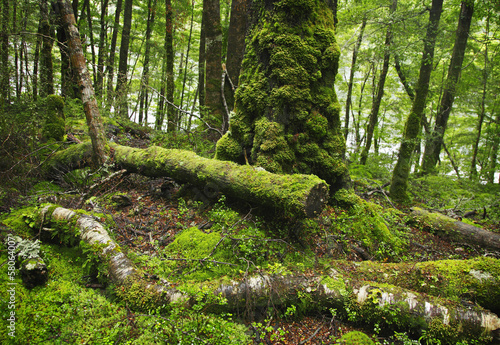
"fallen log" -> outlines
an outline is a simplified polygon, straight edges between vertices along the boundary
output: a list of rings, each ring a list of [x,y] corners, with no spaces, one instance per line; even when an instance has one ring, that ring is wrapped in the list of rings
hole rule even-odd
[[[495,250],[500,250],[500,234],[494,233],[483,229],[454,219],[439,213],[430,212],[420,208],[414,207],[411,211],[411,215],[426,228],[430,229],[439,236],[456,241],[461,241],[482,246],[483,247]]]
[[[150,177],[157,177],[168,176],[178,181],[188,182],[198,187],[206,197],[213,197],[219,192],[276,210],[287,216],[300,217],[313,217],[319,214],[328,199],[328,186],[326,182],[313,175],[294,174],[290,175],[280,175],[271,173],[249,165],[239,165],[235,163],[205,158],[201,157],[190,151],[160,148],[155,146],[144,149],[132,148],[110,143],[114,152],[114,162],[121,168]],[[78,145],[73,145],[57,154],[47,163],[50,171],[62,171],[87,165],[91,156],[91,147],[90,142]]]
[[[329,307],[336,308],[340,314],[351,321],[362,323],[377,324],[381,327],[418,333],[423,329],[430,329],[438,325],[440,330],[433,336],[437,339],[453,335],[453,339],[441,339],[453,343],[463,339],[480,339],[487,341],[499,336],[500,326],[500,318],[495,314],[472,303],[465,305],[455,301],[428,295],[385,283],[364,281],[353,278],[353,272],[341,273],[342,265],[338,264],[337,270],[331,269],[328,273],[314,272],[307,274],[271,274],[264,272],[236,280],[216,282],[186,283],[186,291],[199,291],[224,297],[226,301],[221,305],[213,305],[213,310],[222,309],[265,309],[271,306],[281,308],[292,305],[301,306],[303,310],[322,310]],[[155,306],[174,302],[190,304],[194,301],[187,292],[183,292],[182,286],[172,287],[165,279],[161,283],[151,283],[147,282],[117,245],[109,236],[103,226],[89,216],[79,214],[64,208],[48,205],[41,210],[40,217],[46,225],[54,227],[56,231],[70,231],[92,247],[104,262],[109,272],[110,279],[116,284],[118,296],[125,300],[130,307],[146,310]],[[498,271],[499,262],[495,259],[491,264]],[[498,284],[498,276],[494,281]]]

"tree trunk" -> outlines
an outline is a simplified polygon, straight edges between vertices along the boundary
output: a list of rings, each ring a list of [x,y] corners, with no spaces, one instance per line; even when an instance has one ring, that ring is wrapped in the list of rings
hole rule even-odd
[[[496,120],[494,124],[496,131],[495,130],[496,135],[493,136],[493,142],[491,148],[491,153],[489,158],[488,177],[488,182],[492,184],[494,183],[494,178],[497,165],[497,161],[500,144],[500,112],[498,108],[497,107],[497,111]],[[500,183],[500,173],[499,175],[499,185]]]
[[[220,0],[203,0],[203,7],[205,23],[206,56],[206,94],[205,105],[210,113],[210,117],[206,121],[213,127],[220,128],[224,122],[223,118],[224,114],[222,103],[221,85],[222,67],[222,30],[220,20]]]
[[[49,95],[54,94],[53,67],[52,55],[53,39],[53,30],[52,30],[49,18],[49,9],[47,0],[40,1],[40,12],[41,16],[40,23],[40,32],[42,36],[42,45],[40,57],[40,81],[41,85],[40,94],[41,97],[46,97]]]
[[[166,11],[165,16],[166,23],[164,49],[165,53],[162,66],[162,83],[161,87],[159,105],[157,113],[155,126],[156,130],[161,130],[164,122],[165,114],[165,99],[173,104],[174,98],[175,85],[174,74],[174,60],[173,35],[173,12],[171,0],[165,0]],[[167,108],[167,132],[175,131],[176,126],[176,122],[174,118],[175,114],[175,110],[173,106],[167,103],[166,110]]]
[[[206,58],[206,21],[205,12],[203,9],[202,14],[202,20],[200,32],[200,42],[198,64],[198,83],[199,105],[199,110],[201,117],[205,117],[205,80]]]
[[[453,104],[460,75],[470,29],[474,8],[474,0],[462,1],[459,20],[456,34],[456,38],[450,63],[444,93],[439,107],[433,132],[426,143],[422,169],[423,174],[429,174],[434,170],[438,161],[447,124]]]
[[[422,209],[414,207],[412,211],[411,215],[425,227],[429,228],[440,236],[449,239],[460,242],[465,242],[479,245],[483,247],[495,250],[500,250],[500,234],[494,233],[475,226],[464,223],[439,213],[432,213]]]
[[[216,159],[236,161],[242,164],[246,162],[276,173],[290,173],[295,172],[315,174],[329,183],[332,191],[343,188],[348,181],[347,169],[344,163],[345,142],[340,127],[340,107],[333,86],[338,67],[339,48],[335,39],[335,30],[331,11],[324,2],[303,2],[296,5],[284,0],[272,2],[267,6],[259,2],[255,4],[256,23],[252,29],[252,35],[247,43],[236,100],[236,107],[231,119],[230,130],[217,142]],[[318,15],[323,19],[317,22]]]
[[[345,116],[344,137],[347,142],[349,130],[349,115],[351,110],[352,94],[352,90],[354,82],[354,77],[358,52],[360,48],[362,42],[364,30],[366,26],[367,20],[366,15],[363,19],[359,35],[354,48],[352,56],[352,60],[349,79],[348,84],[348,91],[346,99],[346,111]]]
[[[78,79],[77,83],[81,91],[81,97],[85,113],[90,136],[92,143],[92,159],[94,168],[101,166],[107,161],[108,150],[102,122],[89,73],[83,51],[71,4],[66,0],[57,0],[58,9],[65,32],[68,39],[67,43],[72,67]]]
[[[482,127],[484,120],[486,112],[486,103],[487,89],[489,74],[489,62],[488,49],[489,43],[487,40],[485,43],[484,61],[483,78],[483,86],[481,103],[479,117],[477,125],[477,131],[476,140],[474,144],[473,150],[473,154],[471,162],[470,179],[477,178],[477,171],[476,164],[480,141],[481,137]],[[490,32],[490,16],[489,12],[486,21],[485,36],[489,38]]]
[[[118,72],[117,77],[117,83],[115,92],[116,96],[116,105],[118,117],[124,119],[128,119],[128,85],[127,81],[128,65],[128,57],[130,40],[133,0],[125,0],[124,9],[124,20],[121,38]]]
[[[402,201],[406,199],[407,185],[411,167],[412,155],[415,149],[415,142],[421,130],[422,125],[421,120],[424,112],[429,86],[429,82],[433,67],[434,49],[437,36],[441,13],[443,0],[433,0],[432,3],[426,37],[424,41],[424,47],[418,80],[411,110],[406,122],[402,140],[398,155],[398,159],[395,167],[393,173],[390,190],[390,194],[393,199]],[[407,87],[405,87],[410,97],[414,93]],[[406,79],[401,77],[402,73],[399,73],[403,83]]]
[[[110,110],[112,103],[113,105],[115,94],[113,84],[114,75],[115,55],[118,33],[119,29],[120,15],[122,8],[123,0],[117,0],[114,22],[113,31],[109,53],[109,58],[107,64],[107,72],[108,76],[107,81],[107,105],[106,103],[107,110]]]
[[[10,102],[10,82],[9,49],[9,0],[3,0],[2,5],[2,23],[1,28],[2,32],[0,33],[1,41],[1,53],[0,55],[2,72],[0,78],[0,109],[3,109],[4,105]]]
[[[94,41],[93,26],[91,12],[90,6],[90,2],[91,1],[87,0],[85,5],[87,23],[89,32],[88,31],[88,36],[90,40],[91,60],[92,62],[93,80],[95,86],[97,78],[96,62],[95,45]]]
[[[201,188],[209,198],[218,195],[219,191],[227,195],[253,202],[268,208],[280,211],[288,216],[302,216],[313,217],[319,214],[328,197],[328,188],[322,180],[313,175],[277,175],[249,166],[240,166],[234,163],[215,160],[200,157],[190,151],[176,150],[169,150],[154,146],[147,149],[137,149],[113,144],[115,164],[131,172],[135,172],[151,177],[168,176],[183,182],[188,182]],[[64,168],[75,168],[85,162],[85,157],[89,156],[89,144],[82,144],[73,146],[54,157],[49,165],[53,172]]]
[[[149,66],[151,45],[151,39],[152,27],[154,24],[156,12],[157,0],[151,1],[153,0],[149,0],[148,5],[148,18],[146,32],[146,46],[144,56],[143,71],[141,84],[140,89],[140,93],[139,118],[138,120],[139,124],[143,124],[143,116],[144,110],[146,113],[146,118],[147,120],[148,102],[149,74]]]
[[[251,0],[233,0],[231,4],[231,12],[228,33],[226,68],[227,74],[232,83],[226,82],[225,92],[225,96],[229,110],[233,110],[234,106],[234,93],[239,84],[238,80],[245,51],[245,39],[249,24],[249,13],[251,5]],[[232,85],[235,87],[233,91]]]
[[[392,285],[388,282],[402,283],[398,278],[410,274],[409,279],[403,280],[403,284],[422,289],[426,279],[436,278],[446,284],[445,289],[450,285],[460,287],[460,291],[466,295],[470,292],[482,299],[498,301],[499,285],[498,273],[500,269],[498,260],[483,258],[478,260],[420,263],[416,265],[402,264],[385,265],[371,262],[348,266],[345,262],[333,262],[329,273],[310,272],[306,275],[292,275],[271,274],[261,270],[258,274],[220,283],[195,283],[199,289],[225,298],[225,305],[212,305],[213,310],[233,310],[267,308],[270,304],[276,307],[305,304],[307,310],[315,310],[333,307],[339,312],[339,316],[350,320],[378,325],[383,328],[395,328],[417,334],[432,324],[439,324],[448,331],[434,334],[436,339],[449,342],[482,338],[487,341],[498,335],[500,320],[498,316],[474,304],[464,305],[439,297],[432,297],[433,293],[442,294],[441,290],[420,293],[406,288]],[[169,286],[145,281],[118,245],[112,240],[103,226],[91,217],[79,214],[64,208],[48,205],[40,211],[39,219],[43,219],[42,228],[53,227],[55,231],[69,231],[96,250],[108,271],[110,278],[117,286],[117,295],[130,301],[133,309],[152,309],[158,305],[179,302],[189,305],[193,303],[188,293]],[[448,265],[453,265],[458,276],[448,275]],[[454,300],[459,292],[447,289]],[[134,287],[134,298],[130,299],[130,287]],[[138,288],[144,291],[142,295],[137,295]],[[380,281],[365,281],[364,277]]]
[[[365,165],[367,161],[368,155],[370,150],[375,128],[377,124],[379,111],[383,95],[384,95],[384,87],[386,78],[388,71],[391,52],[390,51],[392,43],[392,17],[397,8],[397,0],[393,0],[391,5],[389,23],[387,29],[384,49],[385,47],[384,54],[383,67],[379,77],[379,79],[376,96],[373,102],[371,112],[369,118],[369,124],[367,129],[365,146],[360,155],[360,164]]]
[[[184,96],[187,78],[187,73],[189,62],[189,54],[191,45],[192,35],[194,20],[194,8],[195,4],[193,0],[191,8],[191,14],[190,29],[188,38],[187,49],[185,60],[184,72],[180,99],[179,108],[183,110],[184,102]],[[179,130],[181,125],[182,119],[182,113],[178,110],[176,117],[177,122],[177,126],[176,130]]]
[[[99,42],[98,55],[96,83],[96,94],[99,99],[103,99],[104,71],[104,62],[107,50],[107,41],[106,43],[107,35],[107,24],[106,19],[108,11],[108,6],[109,0],[101,0],[101,16],[100,25]]]

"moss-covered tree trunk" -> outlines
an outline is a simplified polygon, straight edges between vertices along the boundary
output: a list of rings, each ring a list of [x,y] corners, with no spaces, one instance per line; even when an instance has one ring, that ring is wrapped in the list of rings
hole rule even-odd
[[[107,159],[107,152],[105,135],[101,117],[97,104],[92,83],[83,52],[82,46],[71,4],[66,0],[58,0],[58,9],[65,32],[68,39],[67,43],[72,67],[78,79],[77,82],[81,92],[81,97],[92,143],[93,163],[95,167],[102,165]]]
[[[439,236],[452,240],[475,244],[495,250],[500,250],[500,234],[488,231],[483,229],[457,220],[439,213],[431,212],[416,207],[412,209],[411,215],[419,222],[422,223],[424,227],[429,228]]]
[[[53,38],[53,29],[50,24],[48,1],[45,0],[40,2],[40,22],[39,26],[42,37],[42,45],[40,55],[40,84],[41,82],[40,96],[45,97],[54,93],[53,66],[52,56]]]
[[[200,157],[193,152],[173,149],[165,149],[154,146],[147,149],[139,149],[118,145],[112,145],[114,152],[114,160],[117,165],[130,171],[153,177],[168,176],[180,181],[191,183],[208,192],[209,195],[216,195],[218,192],[257,204],[264,208],[272,209],[281,212],[284,216],[309,217],[317,216],[321,211],[328,198],[328,187],[325,182],[316,176],[296,174],[292,175],[277,175],[246,165],[240,166],[232,162],[226,162]],[[90,156],[90,147],[88,143],[73,146],[55,155],[47,163],[51,171],[58,171],[81,167]]]
[[[345,142],[340,129],[339,105],[333,85],[338,67],[339,49],[335,39],[335,31],[333,14],[327,3],[320,0],[277,0],[255,2],[256,22],[249,35],[238,88],[234,113],[230,120],[230,130],[217,144],[216,158],[223,160],[230,160],[242,163],[248,162],[275,173],[285,173],[298,172],[315,174],[326,180],[334,191],[344,186],[347,174],[347,168],[343,161]]]
[[[416,88],[416,93],[413,99],[413,105],[407,120],[405,127],[396,165],[393,172],[392,180],[390,190],[391,197],[396,200],[404,200],[408,197],[406,195],[408,179],[410,171],[412,155],[415,148],[417,137],[421,129],[421,121],[425,106],[429,87],[429,83],[433,65],[434,50],[442,9],[443,0],[433,0],[429,16],[429,22],[426,35],[418,82]],[[406,80],[403,76],[402,80],[404,85]],[[405,84],[405,89],[409,89]]]

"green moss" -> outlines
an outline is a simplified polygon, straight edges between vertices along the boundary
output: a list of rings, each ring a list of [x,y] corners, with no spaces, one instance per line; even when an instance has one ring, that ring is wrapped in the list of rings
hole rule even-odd
[[[335,190],[343,186],[347,170],[342,161],[345,149],[345,142],[340,132],[339,105],[333,86],[338,66],[339,48],[336,42],[332,13],[323,2],[312,0],[282,0],[255,11],[260,14],[250,35],[240,77],[240,85],[236,94],[236,108],[230,120],[231,138],[251,152],[250,163],[261,166],[270,171],[288,173],[312,173],[327,181]],[[222,138],[222,144],[216,149],[222,152],[216,156],[224,159],[229,158],[234,161],[241,160],[241,155],[227,154],[228,146],[227,138]],[[264,2],[256,5],[264,7]]]
[[[337,342],[338,344],[353,345],[374,345],[375,343],[365,334],[361,332],[357,331],[351,331],[351,332],[344,334]]]
[[[45,139],[54,139],[57,141],[62,141],[65,133],[64,101],[62,97],[54,95],[49,95],[46,99],[46,109],[45,122],[42,130],[42,134]]]

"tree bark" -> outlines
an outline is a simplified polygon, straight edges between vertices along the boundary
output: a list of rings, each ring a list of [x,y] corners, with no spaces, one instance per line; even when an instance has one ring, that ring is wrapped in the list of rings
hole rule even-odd
[[[294,275],[271,274],[261,270],[258,274],[224,282],[195,283],[189,288],[198,287],[202,291],[224,297],[227,301],[224,306],[212,305],[215,310],[227,309],[232,310],[266,308],[270,305],[277,307],[302,304],[309,310],[332,307],[337,309],[341,317],[390,328],[418,333],[437,322],[446,327],[449,332],[434,335],[437,339],[451,342],[450,335],[457,341],[467,339],[477,339],[490,340],[499,333],[500,321],[498,316],[474,304],[464,305],[442,298],[432,296],[432,292],[422,293],[389,284],[385,281],[397,281],[397,272],[401,272],[400,277],[408,273],[412,275],[405,285],[422,287],[429,274],[445,280],[450,277],[452,285],[460,286],[462,292],[492,291],[498,295],[500,269],[498,260],[484,258],[479,260],[421,263],[417,265],[365,263],[358,265],[350,265],[343,262],[332,262],[332,269],[327,273],[312,272]],[[129,287],[142,288],[143,294],[139,297],[135,291],[134,299],[130,300],[132,309],[145,309],[168,303],[179,302],[189,305],[193,302],[188,293],[170,287],[168,283],[150,283],[144,280],[119,246],[110,237],[102,225],[89,216],[81,215],[64,208],[48,205],[40,211],[39,219],[43,219],[44,228],[53,227],[55,231],[68,230],[95,249],[107,268],[111,281],[117,286],[116,291],[121,298],[128,298]],[[460,277],[447,276],[447,267],[453,264]],[[365,277],[375,279],[382,282],[364,281]]]
[[[388,71],[391,52],[390,51],[392,43],[392,16],[395,12],[397,8],[397,0],[393,0],[391,5],[389,23],[387,29],[384,50],[384,57],[382,70],[380,74],[379,79],[376,96],[373,102],[371,112],[369,118],[369,122],[367,130],[365,146],[360,155],[360,164],[364,165],[366,164],[372,141],[374,133],[374,131],[378,121],[378,116],[381,103],[384,93],[384,87],[386,78]]]
[[[108,6],[109,0],[101,0],[101,15],[100,26],[98,55],[96,85],[96,93],[97,97],[101,99],[103,98],[104,72],[104,68],[105,60],[107,49],[107,41],[106,43],[107,35],[107,25],[106,18],[108,11]]]
[[[429,174],[434,170],[439,158],[445,131],[446,131],[448,119],[452,109],[456,92],[456,88],[460,77],[463,62],[473,14],[474,10],[474,0],[462,1],[460,14],[456,34],[456,38],[450,63],[444,92],[438,110],[435,124],[433,132],[426,143],[423,161],[422,170],[422,174]]]
[[[4,105],[10,102],[10,79],[9,52],[9,0],[3,0],[2,3],[1,15],[2,17],[2,23],[1,27],[2,31],[0,34],[1,40],[1,51],[0,55],[2,72],[0,78],[0,109],[3,109]]]
[[[166,23],[164,49],[165,53],[163,61],[162,85],[161,87],[159,105],[157,113],[155,127],[157,130],[161,130],[164,123],[165,113],[165,99],[173,104],[174,98],[175,85],[174,74],[174,58],[175,58],[173,42],[173,23],[174,15],[172,7],[171,0],[165,0],[166,11],[165,16]],[[173,106],[167,103],[166,107],[167,121],[167,131],[174,131],[176,127],[175,114],[175,110]]]
[[[122,0],[117,0],[112,37],[110,47],[109,54],[109,58],[107,64],[107,76],[108,74],[107,83],[107,102],[106,106],[108,111],[113,103],[115,95],[114,91],[113,82],[114,75],[115,55],[118,33],[119,29],[120,15],[122,8]]]
[[[402,201],[406,199],[407,185],[411,167],[412,155],[415,149],[415,142],[421,130],[421,120],[424,112],[429,86],[430,78],[433,66],[434,50],[442,9],[443,0],[433,0],[429,20],[426,36],[424,43],[424,47],[418,80],[411,110],[406,122],[402,140],[398,155],[398,159],[395,167],[393,173],[390,190],[390,194],[393,199]],[[405,87],[410,97],[414,93],[407,87]],[[402,78],[403,85],[404,83],[405,78]]]
[[[217,142],[216,159],[235,161],[241,164],[246,162],[276,173],[296,173],[315,174],[329,183],[332,192],[342,188],[348,183],[347,168],[344,163],[345,143],[340,126],[340,105],[333,87],[338,68],[339,47],[336,42],[332,13],[325,2],[305,2],[295,5],[286,0],[270,2],[268,6],[261,2],[255,2],[256,23],[248,40],[236,98],[236,105],[231,119],[230,130]],[[317,21],[318,15],[326,20]]]
[[[49,9],[47,0],[40,1],[40,33],[42,36],[42,44],[40,58],[40,81],[41,85],[40,92],[40,97],[46,97],[54,93],[53,66],[52,56],[53,38],[53,34],[49,18]]]
[[[198,63],[198,77],[199,111],[201,116],[204,117],[205,113],[205,79],[206,57],[206,22],[205,11],[202,11],[202,19],[200,33],[200,41]]]
[[[157,0],[151,1],[153,0],[149,0],[148,5],[148,18],[146,32],[146,46],[144,56],[143,71],[141,84],[140,89],[140,94],[139,117],[138,121],[140,125],[143,123],[143,113],[146,112],[145,121],[147,122],[148,103],[149,79],[149,66],[151,46],[151,40],[152,26],[154,25],[157,5]]]
[[[206,94],[205,105],[210,113],[210,117],[206,120],[212,127],[221,128],[221,125],[225,122],[223,118],[224,114],[222,103],[222,97],[220,84],[222,73],[222,30],[220,20],[220,0],[203,0],[203,7],[205,23],[206,56],[206,86],[205,90]],[[224,132],[228,128],[223,128]]]
[[[495,250],[500,250],[500,234],[494,233],[475,226],[464,223],[439,213],[433,213],[416,207],[412,209],[411,215],[425,227],[429,228],[438,235],[448,239],[470,243]]]
[[[352,58],[350,73],[348,84],[348,91],[346,99],[346,111],[345,115],[344,136],[345,140],[347,141],[349,130],[349,122],[352,100],[352,90],[354,82],[354,77],[355,71],[358,52],[360,48],[362,42],[364,30],[366,26],[367,20],[366,15],[363,19],[359,35],[357,40],[353,51]]]
[[[81,97],[85,113],[90,136],[92,143],[92,159],[94,168],[103,165],[107,160],[107,155],[106,140],[102,122],[89,73],[83,51],[71,4],[64,0],[58,0],[57,5],[65,32],[68,39],[67,43],[72,67],[78,79],[78,85],[81,91]]]
[[[228,82],[225,83],[225,96],[229,110],[230,112],[234,107],[234,96],[235,90],[238,86],[239,76],[245,51],[245,39],[249,24],[249,13],[251,5],[251,0],[234,0],[231,4],[231,12],[228,33],[226,67],[227,75],[230,79],[232,83]]]
[[[117,79],[116,92],[115,90],[116,98],[116,104],[118,116],[123,119],[128,119],[128,86],[127,82],[128,64],[128,58],[130,39],[132,20],[132,14],[133,0],[125,0],[124,9],[124,20],[121,38]]]
[[[494,178],[497,165],[497,161],[500,144],[500,111],[497,106],[497,110],[496,120],[493,125],[496,129],[495,133],[497,134],[493,136],[493,142],[491,148],[491,153],[489,158],[488,175],[487,173],[488,178],[488,182],[492,184],[494,183]],[[499,179],[498,183],[500,184],[500,173],[499,175]]]
[[[206,197],[211,198],[216,197],[219,192],[276,210],[287,216],[313,217],[319,214],[328,198],[328,187],[324,181],[313,175],[277,175],[247,165],[241,166],[234,163],[215,160],[200,157],[190,151],[176,150],[169,150],[154,146],[147,149],[137,149],[113,144],[115,164],[129,171],[152,177],[169,176],[179,181],[191,183],[204,191]],[[55,172],[78,167],[85,163],[90,154],[90,147],[88,143],[73,146],[54,156],[48,165],[50,170]]]

